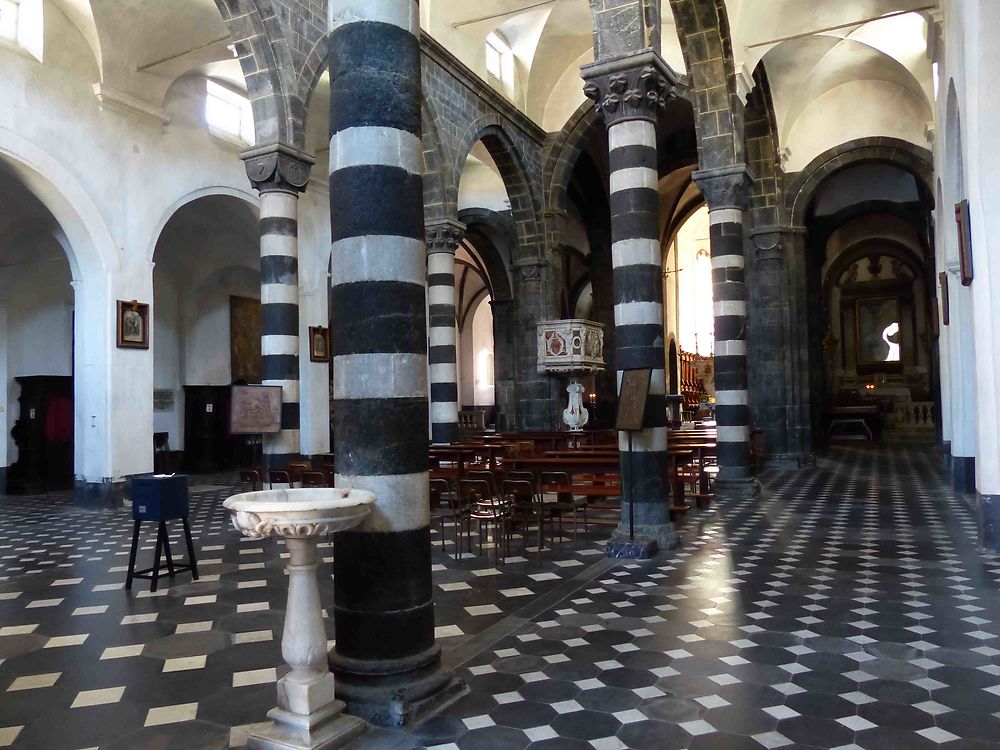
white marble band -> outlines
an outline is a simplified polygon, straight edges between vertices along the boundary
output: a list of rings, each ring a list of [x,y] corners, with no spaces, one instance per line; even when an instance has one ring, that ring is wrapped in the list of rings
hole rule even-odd
[[[291,284],[261,284],[261,302],[263,305],[272,304],[284,304],[299,305],[299,290],[297,285]]]
[[[747,353],[746,340],[716,340],[714,346],[714,356],[745,356]]]
[[[431,383],[457,383],[457,365],[454,363],[436,363],[429,366],[429,374]]]
[[[663,452],[667,450],[668,440],[668,427],[653,427],[632,434],[632,451],[637,452]],[[629,437],[627,432],[619,432],[619,450],[626,453],[629,448]]]
[[[339,355],[334,358],[334,399],[341,400],[427,397],[426,374],[427,360],[425,355],[407,353],[364,353],[360,354]]]
[[[630,146],[646,146],[655,149],[656,143],[656,131],[654,123],[646,120],[629,120],[613,124],[608,130],[610,150]]]
[[[658,176],[656,170],[643,167],[633,167],[612,171],[610,177],[610,192],[614,193],[625,190],[636,189],[649,189],[656,190],[658,186]]]
[[[261,352],[263,356],[276,355],[288,355],[297,356],[299,353],[299,336],[275,335],[262,335],[261,340]]]
[[[262,257],[267,256],[275,256],[298,257],[298,245],[297,238],[289,235],[271,234],[263,234],[260,239],[260,254]]]
[[[613,268],[617,268],[634,265],[652,265],[659,268],[661,264],[661,257],[659,241],[650,239],[629,239],[615,242],[612,246],[612,262]]]
[[[432,401],[430,405],[430,415],[432,424],[452,424],[457,422],[458,416],[458,406],[457,401]]]
[[[425,285],[425,264],[424,241],[396,236],[369,236],[344,238],[332,244],[332,285],[368,281],[396,281]]]
[[[726,255],[722,256],[712,257],[711,262],[712,269],[744,268],[746,263],[743,255]]]
[[[714,316],[746,316],[746,302],[741,300],[723,300],[713,302],[713,308]]]
[[[723,426],[719,425],[717,428],[717,443],[742,443],[749,442],[750,435],[748,426]]]
[[[663,311],[662,304],[658,302],[629,302],[614,305],[614,318],[616,326],[629,325],[640,325],[663,324]]]
[[[399,167],[412,174],[422,175],[424,170],[421,140],[411,133],[393,128],[376,126],[360,126],[346,129],[333,134],[330,139],[330,174],[344,168],[373,165],[378,166]]]
[[[298,454],[300,450],[300,429],[283,429],[279,433],[268,435],[264,447],[265,453],[270,454],[285,455]]]
[[[743,406],[748,405],[748,390],[736,390],[726,391],[718,390],[716,393],[716,404],[724,406]]]
[[[268,218],[278,218],[297,219],[297,204],[298,198],[296,194],[280,191],[266,191],[261,194],[259,215],[261,219]]]
[[[338,0],[338,2],[328,4],[328,27],[331,31],[338,26],[348,23],[366,21],[390,24],[406,30],[415,35],[419,35],[419,12],[416,0]]]
[[[710,211],[709,215],[710,225],[715,225],[729,223],[741,224],[743,219],[741,210],[733,208],[722,208]]]
[[[372,507],[372,512],[361,528],[368,531],[383,532],[406,531],[426,527],[430,520],[430,505],[427,501],[428,489],[428,472],[421,472],[412,474],[373,476],[356,476],[339,474],[335,474],[335,486],[367,490],[375,494],[377,501]]]
[[[451,326],[434,326],[428,328],[429,342],[429,346],[454,346],[457,339],[455,327]]]
[[[433,285],[428,287],[428,304],[433,305],[450,305],[454,306],[456,302],[455,297],[455,287],[447,285]]]
[[[300,400],[300,385],[298,380],[263,380],[261,385],[270,386],[278,386],[282,388],[282,398],[284,403],[298,403]]]

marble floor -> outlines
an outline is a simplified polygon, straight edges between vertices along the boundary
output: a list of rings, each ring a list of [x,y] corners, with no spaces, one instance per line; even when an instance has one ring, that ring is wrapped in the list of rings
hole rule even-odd
[[[442,750],[711,749],[801,747],[921,750],[1000,747],[1000,561],[978,552],[973,509],[943,483],[939,455],[931,446],[894,449],[839,448],[810,469],[766,474],[762,498],[690,513],[680,527],[683,549],[655,561],[636,563],[607,560],[600,551],[606,528],[556,543],[537,559],[531,550],[500,565],[476,555],[459,562],[435,544],[438,633],[446,664],[469,684],[468,696],[412,733],[372,731],[356,747],[392,750],[434,746]],[[250,727],[274,704],[274,683],[282,674],[279,640],[285,594],[280,541],[244,541],[229,526],[220,503],[232,490],[219,480],[197,478],[192,488],[192,527],[203,576],[196,584],[183,574],[152,596],[141,580],[130,594],[122,590],[132,524],[128,513],[87,513],[57,496],[0,500],[0,747],[51,749],[213,750],[241,746]],[[324,578],[322,597],[331,603],[333,580]]]

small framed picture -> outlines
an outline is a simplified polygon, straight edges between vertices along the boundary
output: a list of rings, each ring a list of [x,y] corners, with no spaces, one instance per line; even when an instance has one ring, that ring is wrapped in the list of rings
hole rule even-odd
[[[329,331],[327,327],[317,326],[309,328],[309,336],[310,358],[311,362],[327,363],[331,361]]]
[[[149,349],[149,305],[135,301],[127,301],[117,300],[117,348]]]
[[[959,243],[959,253],[961,280],[962,286],[971,286],[974,277],[973,265],[970,208],[968,200],[963,200],[955,205],[955,212]]]

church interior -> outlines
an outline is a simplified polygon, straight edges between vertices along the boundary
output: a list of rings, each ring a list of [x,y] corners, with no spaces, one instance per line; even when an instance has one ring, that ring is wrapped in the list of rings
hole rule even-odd
[[[1000,59],[1000,2],[986,0],[0,0],[0,610],[0,746],[28,750],[728,750],[790,748],[983,750],[1000,747],[1000,270],[989,249],[1000,235],[1000,151],[984,144],[1000,113],[987,73]]]

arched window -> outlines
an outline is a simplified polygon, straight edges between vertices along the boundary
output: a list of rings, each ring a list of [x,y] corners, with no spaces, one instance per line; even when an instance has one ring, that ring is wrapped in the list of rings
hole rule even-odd
[[[205,117],[211,133],[216,136],[238,144],[254,145],[255,140],[252,108],[248,98],[232,90],[208,79],[206,91]]]
[[[40,62],[42,58],[43,42],[43,15],[42,0],[0,0],[0,41],[8,43],[22,49],[34,57]]]
[[[491,32],[486,39],[486,67],[487,73],[492,82],[498,83],[500,89],[509,95],[513,91],[514,73],[514,58],[512,50],[506,40],[498,32]]]

